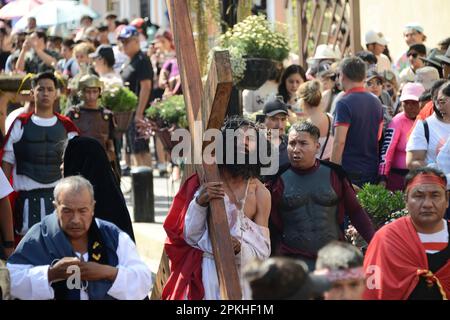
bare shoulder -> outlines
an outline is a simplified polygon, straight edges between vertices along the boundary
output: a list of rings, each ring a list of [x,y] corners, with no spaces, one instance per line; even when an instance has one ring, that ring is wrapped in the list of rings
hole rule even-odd
[[[266,187],[261,181],[257,179],[253,179],[252,184],[254,184],[255,188],[256,197],[258,201],[263,201],[266,199],[271,200],[271,195],[269,191]]]

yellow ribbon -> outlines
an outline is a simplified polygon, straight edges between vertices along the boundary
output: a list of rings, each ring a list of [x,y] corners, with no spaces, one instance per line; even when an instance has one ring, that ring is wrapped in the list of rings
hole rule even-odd
[[[18,89],[13,100],[13,103],[17,102],[16,101],[16,99],[23,87],[26,81],[34,76],[34,74],[32,73],[28,73],[28,75],[27,73],[23,79],[22,78],[21,84],[20,84]]]
[[[430,270],[419,269],[417,270],[417,274],[418,276],[422,276],[427,279],[425,280],[429,283],[434,282],[436,283],[443,298],[443,300],[448,300],[446,294],[446,293],[442,285],[439,280]]]

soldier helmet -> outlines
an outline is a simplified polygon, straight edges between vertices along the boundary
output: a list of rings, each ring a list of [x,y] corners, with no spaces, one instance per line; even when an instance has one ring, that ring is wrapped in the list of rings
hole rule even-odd
[[[78,87],[79,91],[82,91],[86,88],[90,88],[97,87],[101,90],[103,89],[103,84],[101,80],[96,75],[88,74],[83,76],[82,76],[80,80],[79,79]]]

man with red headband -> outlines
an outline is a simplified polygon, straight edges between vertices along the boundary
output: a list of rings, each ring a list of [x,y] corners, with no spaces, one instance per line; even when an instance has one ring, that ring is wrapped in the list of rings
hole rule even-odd
[[[446,189],[446,177],[442,172],[433,168],[427,167],[416,169],[408,174],[406,178],[406,199],[409,216],[403,217],[384,227],[377,232],[369,245],[364,262],[364,268],[367,278],[364,299],[399,300],[447,300],[450,296],[450,251],[449,240],[450,222],[443,219],[446,210],[448,206],[448,193]]]

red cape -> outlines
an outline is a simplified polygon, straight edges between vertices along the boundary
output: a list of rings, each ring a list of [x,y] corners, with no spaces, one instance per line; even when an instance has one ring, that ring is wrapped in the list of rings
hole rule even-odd
[[[31,118],[35,111],[28,113],[23,113],[17,116],[17,117],[13,122],[10,127],[5,137],[4,142],[0,149],[0,165],[3,161],[4,147],[8,141],[13,127],[16,121],[22,121],[22,126],[26,124]],[[56,112],[55,115],[62,123],[67,132],[75,132],[80,133],[79,130],[71,120],[71,119],[62,115]],[[18,193],[14,191],[9,195],[9,199],[12,210],[13,213],[14,211],[15,202],[18,196]],[[10,180],[10,184],[13,185],[12,174],[11,177],[6,177]],[[21,237],[16,237],[16,245],[20,241]]]
[[[410,217],[408,216],[401,218],[382,228],[376,233],[369,246],[364,261],[364,268],[367,280],[367,285],[363,297],[368,300],[406,300],[418,284],[420,276],[425,276],[428,272],[428,262],[425,250],[414,227]],[[450,260],[436,273],[426,275],[427,279],[436,283],[438,280],[442,288],[441,293],[445,294],[448,299],[450,296]],[[372,284],[376,284],[377,280],[379,285],[372,289],[367,288]]]
[[[162,296],[163,300],[200,300],[204,298],[204,289],[202,281],[202,272],[201,267],[203,251],[192,247],[185,242],[184,237],[184,225],[185,217],[189,204],[193,198],[196,191],[200,185],[198,176],[194,174],[185,181],[175,197],[163,226],[166,231],[167,236],[164,248],[170,262],[171,273],[163,289]]]

